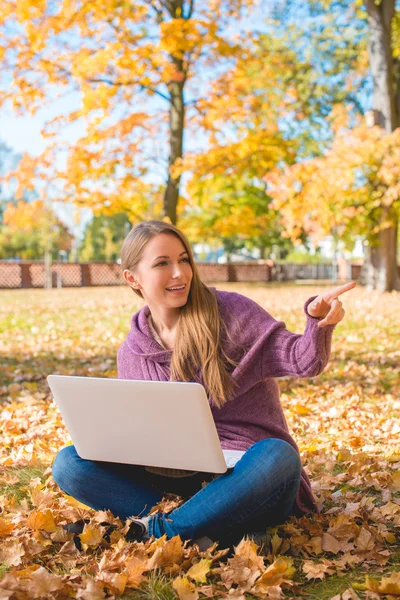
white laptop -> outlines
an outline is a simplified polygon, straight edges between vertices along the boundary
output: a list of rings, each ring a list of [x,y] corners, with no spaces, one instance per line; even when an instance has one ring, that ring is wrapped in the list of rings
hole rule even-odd
[[[236,450],[222,450],[214,421],[204,387],[200,383],[184,382],[162,382],[108,378],[54,375],[48,375],[47,380],[78,454],[83,459],[149,466],[183,469],[215,473],[225,473],[228,468],[234,466],[245,452]]]

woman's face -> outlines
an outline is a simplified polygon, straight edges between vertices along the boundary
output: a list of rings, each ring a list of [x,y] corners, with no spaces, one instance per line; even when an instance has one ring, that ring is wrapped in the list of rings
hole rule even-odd
[[[159,234],[151,239],[145,247],[143,255],[136,268],[135,273],[125,270],[123,275],[130,286],[140,290],[144,298],[148,303],[157,305],[161,304],[166,307],[177,308],[186,304],[193,274],[188,255],[183,244],[179,238],[172,234]],[[175,287],[185,285],[184,291],[177,293],[168,290],[167,288]]]

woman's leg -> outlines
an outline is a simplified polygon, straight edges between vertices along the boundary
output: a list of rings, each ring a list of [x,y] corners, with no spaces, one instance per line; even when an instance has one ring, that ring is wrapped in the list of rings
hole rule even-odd
[[[182,505],[167,514],[156,514],[149,517],[148,526],[148,534],[157,538],[166,533],[168,539],[178,534],[183,540],[196,538],[200,536],[208,536],[215,540],[240,539],[241,534],[255,523],[263,523],[267,526],[283,522],[292,514],[294,502],[300,484],[301,472],[301,462],[299,456],[292,446],[283,440],[272,438],[262,440],[252,445],[235,466],[233,470],[217,477],[200,490]]]
[[[109,509],[114,515],[123,519],[133,516],[146,516],[150,509],[162,499],[163,493],[152,482],[144,468],[140,466],[81,459],[77,453],[74,446],[67,446],[57,454],[52,467],[53,478],[62,490],[86,505],[98,510]]]

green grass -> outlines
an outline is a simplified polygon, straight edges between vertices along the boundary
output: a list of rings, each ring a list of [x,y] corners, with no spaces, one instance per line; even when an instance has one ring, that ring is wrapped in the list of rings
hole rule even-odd
[[[47,467],[45,466],[37,466],[33,467],[11,468],[7,469],[7,474],[18,477],[18,481],[14,484],[0,484],[0,495],[10,496],[14,496],[17,502],[20,502],[22,499],[27,497],[27,487],[33,478],[38,478],[42,479],[43,474]]]
[[[177,595],[171,584],[171,580],[166,577],[160,570],[155,570],[150,573],[146,582],[142,584],[141,588],[137,590],[131,591],[120,596],[121,600],[177,600]]]

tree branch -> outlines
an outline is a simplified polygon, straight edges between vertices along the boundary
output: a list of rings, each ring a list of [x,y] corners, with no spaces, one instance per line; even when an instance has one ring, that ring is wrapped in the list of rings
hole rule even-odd
[[[123,82],[113,81],[108,79],[98,78],[92,78],[85,80],[91,83],[105,83],[111,86],[119,86],[138,85],[142,90],[146,89],[168,101],[170,104],[171,98],[165,95],[161,92],[156,89],[149,86],[143,85],[135,81],[129,81]]]
[[[190,0],[189,12],[188,12],[187,16],[185,16],[183,17],[187,20],[191,18],[193,13],[194,5],[194,0]]]

